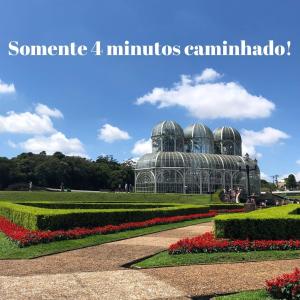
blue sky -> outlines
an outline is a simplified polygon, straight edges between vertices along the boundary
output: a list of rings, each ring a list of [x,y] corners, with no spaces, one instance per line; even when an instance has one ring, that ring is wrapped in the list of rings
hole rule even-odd
[[[194,122],[203,122],[212,129],[226,125],[235,127],[243,134],[246,148],[254,156],[258,156],[262,172],[267,175],[296,173],[300,179],[299,126],[300,31],[299,16],[300,4],[296,1],[163,1],[57,1],[26,1],[0,0],[0,155],[11,157],[25,151],[39,152],[44,148],[49,152],[60,150],[66,153],[86,155],[93,159],[102,154],[112,154],[120,160],[138,156],[148,149],[148,141],[153,125],[164,119],[176,120],[183,128]],[[9,56],[7,46],[10,40],[17,40],[21,44],[63,44],[73,42],[90,46],[98,39],[104,44],[122,44],[127,39],[133,44],[152,44],[157,41],[163,44],[218,44],[225,40],[235,44],[242,40],[256,44],[265,44],[269,39],[284,44],[288,41],[292,43],[290,56],[238,57],[188,57],[184,56],[170,57],[97,57],[90,55],[83,57],[33,57]],[[152,92],[154,88],[165,88],[159,100]],[[211,71],[213,80],[196,80]],[[208,111],[215,105],[215,112],[224,112],[224,117]],[[180,80],[184,73],[191,82],[185,83]],[[175,93],[174,99],[167,93],[166,88]],[[189,93],[184,95],[187,84]],[[221,91],[219,95],[215,96],[215,91]],[[205,106],[205,98],[210,105]]]

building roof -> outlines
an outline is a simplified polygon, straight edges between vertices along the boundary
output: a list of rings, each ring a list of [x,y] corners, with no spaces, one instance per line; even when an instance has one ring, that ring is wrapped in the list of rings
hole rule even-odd
[[[235,128],[229,127],[220,127],[214,130],[214,140],[218,142],[219,141],[230,140],[234,141],[241,142],[241,136],[239,132]]]
[[[183,130],[179,124],[177,122],[173,121],[164,121],[159,123],[155,126],[154,127],[152,131],[152,137],[164,135],[177,136],[184,136]]]
[[[211,132],[210,128],[203,124],[197,123],[195,123],[185,128],[184,133],[185,138],[208,138],[212,140],[214,139],[212,131]]]
[[[247,162],[244,157],[233,155],[227,155],[211,154],[197,153],[175,152],[157,152],[143,155],[137,162],[136,169],[163,168],[188,168],[211,169],[239,170],[240,166],[241,168],[245,169],[247,164],[252,168],[258,163],[254,160],[250,159]],[[259,169],[257,165],[257,172]]]

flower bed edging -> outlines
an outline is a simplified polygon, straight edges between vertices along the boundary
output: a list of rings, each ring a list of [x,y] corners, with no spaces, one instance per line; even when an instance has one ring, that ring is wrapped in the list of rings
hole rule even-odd
[[[234,240],[216,239],[212,232],[208,232],[196,237],[183,239],[169,246],[168,252],[172,255],[178,254],[195,253],[204,253],[227,252],[246,252],[251,251],[274,250],[296,250],[300,249],[300,240],[252,240],[254,241],[246,240]]]
[[[131,222],[118,225],[109,225],[91,228],[76,228],[68,230],[44,231],[32,231],[13,223],[4,217],[0,217],[0,231],[4,233],[8,238],[15,242],[21,247],[23,247],[41,243],[48,243],[53,241],[82,238],[88,236],[96,234],[105,234],[114,233],[122,231],[143,228],[156,225],[160,225],[173,223],[196,219],[209,218],[216,216],[217,212],[208,212],[210,213],[193,214],[189,215],[150,219],[142,222]]]

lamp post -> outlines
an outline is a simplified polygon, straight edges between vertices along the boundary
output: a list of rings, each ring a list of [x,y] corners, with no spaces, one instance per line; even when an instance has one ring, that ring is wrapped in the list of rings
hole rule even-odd
[[[254,161],[255,165],[254,167],[250,167],[249,162],[250,158],[248,153],[246,153],[244,157],[244,159],[246,162],[245,169],[241,169],[243,168],[240,166],[239,167],[239,172],[244,171],[246,172],[247,180],[247,194],[249,198],[251,195],[250,178],[250,172],[252,171],[256,171],[257,169],[257,160],[255,159]]]

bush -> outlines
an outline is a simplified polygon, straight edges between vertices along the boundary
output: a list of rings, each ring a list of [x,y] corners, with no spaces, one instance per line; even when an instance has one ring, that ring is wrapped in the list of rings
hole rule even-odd
[[[221,203],[222,198],[224,194],[223,189],[218,189],[217,191],[212,194],[212,202],[217,203]]]
[[[169,246],[169,254],[204,253],[227,252],[243,252],[256,251],[279,250],[283,251],[286,250],[296,250],[300,249],[300,240],[256,240],[252,241],[248,240],[232,240],[216,239],[214,235],[210,232],[207,232],[202,235],[190,238],[186,238],[179,241]]]
[[[182,205],[154,208],[112,209],[51,209],[36,207],[22,205],[5,202],[0,202],[0,214],[15,223],[28,229],[35,230],[49,230],[68,229],[78,227],[92,227],[108,225],[117,225],[122,223],[142,221],[158,217],[166,217],[192,214],[205,213],[209,211],[209,206]]]
[[[300,206],[292,204],[290,205],[272,208],[264,209],[247,213],[242,213],[231,215],[223,215],[215,218],[215,235],[219,238],[242,239],[252,239],[250,240],[259,239],[277,240],[296,239],[300,239],[300,215],[298,214]]]
[[[266,281],[267,289],[267,291],[271,294],[273,298],[278,299],[282,299],[293,300],[300,299],[300,270],[296,268],[295,269],[292,273],[288,274],[283,274],[273,279],[269,280]]]
[[[176,206],[175,204],[171,204],[149,203],[85,203],[73,203],[51,202],[19,202],[15,204],[18,204],[33,207],[53,209],[123,209],[144,208],[144,209],[148,208],[152,208],[169,207]]]
[[[210,204],[209,206],[211,210],[225,210],[229,209],[227,210],[237,209],[241,209],[245,206],[242,204]]]

